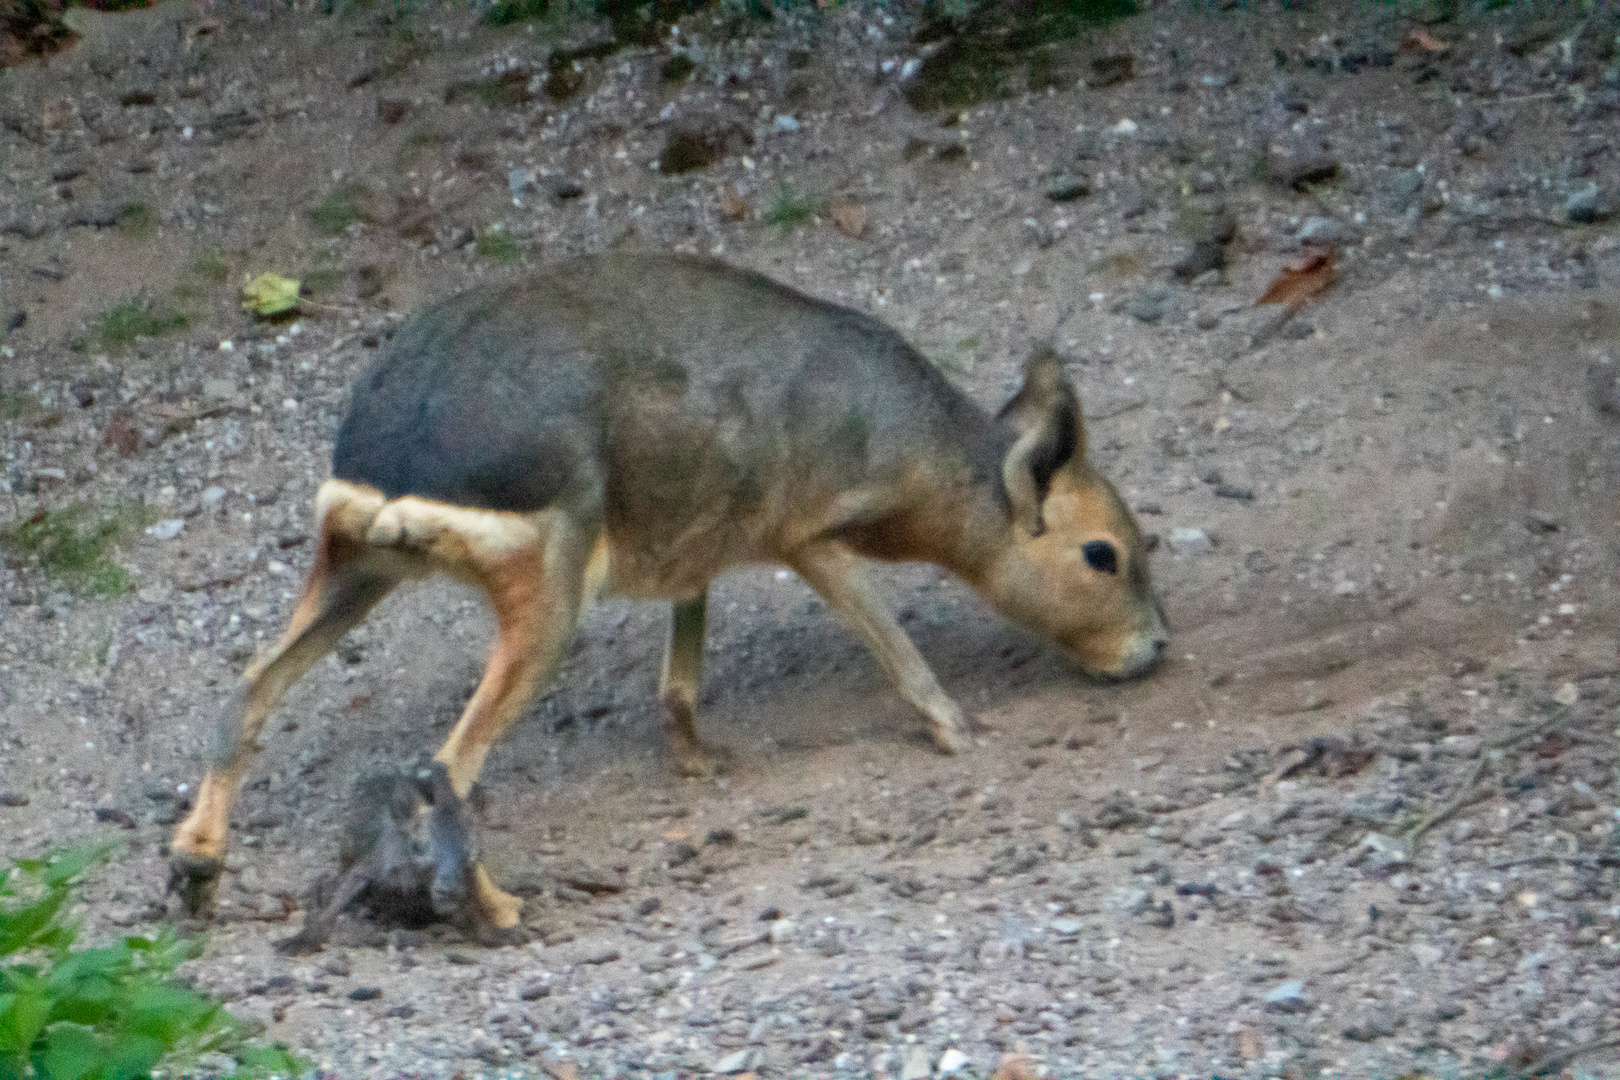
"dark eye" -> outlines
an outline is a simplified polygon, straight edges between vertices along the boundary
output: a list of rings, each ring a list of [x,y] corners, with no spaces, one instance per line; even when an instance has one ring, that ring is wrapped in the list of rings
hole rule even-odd
[[[1113,545],[1105,541],[1092,541],[1084,544],[1081,550],[1087,564],[1093,569],[1102,573],[1115,574],[1118,570],[1117,552]]]

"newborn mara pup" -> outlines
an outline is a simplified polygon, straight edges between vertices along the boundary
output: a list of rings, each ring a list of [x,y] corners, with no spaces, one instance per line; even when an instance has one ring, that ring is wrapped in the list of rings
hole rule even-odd
[[[319,489],[317,557],[288,628],[273,651],[250,667],[223,714],[209,770],[173,844],[175,883],[193,909],[209,902],[221,865],[229,809],[266,717],[282,694],[400,581],[444,571],[485,591],[499,627],[482,681],[435,760],[450,807],[435,805],[434,900],[446,912],[470,903],[489,929],[515,929],[520,901],[497,889],[472,857],[456,815],[492,745],[551,674],[587,604],[603,591],[672,603],[660,691],[672,753],[689,774],[712,769],[694,733],[708,582],[733,565],[768,562],[792,567],[869,644],[904,696],[927,717],[935,744],[949,754],[969,748],[965,719],[883,603],[870,575],[870,559],[931,561],[959,575],[1006,617],[1046,635],[1094,677],[1125,678],[1148,670],[1166,645],[1165,620],[1151,589],[1140,530],[1110,483],[1087,465],[1079,403],[1055,353],[1039,352],[1028,363],[1023,386],[994,419],[949,384],[926,359],[883,323],[717,262],[641,253],[574,260],[511,285],[467,291],[410,319],[359,383],[336,440],[332,478]]]

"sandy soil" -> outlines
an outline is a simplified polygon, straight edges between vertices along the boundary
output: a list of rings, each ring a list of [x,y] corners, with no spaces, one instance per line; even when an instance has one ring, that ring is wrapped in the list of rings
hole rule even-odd
[[[164,845],[199,776],[206,732],[230,680],[279,629],[310,556],[308,513],[350,381],[400,316],[424,300],[579,252],[626,245],[708,252],[891,321],[989,407],[1004,400],[1030,347],[1054,339],[1086,401],[1092,454],[1161,542],[1153,569],[1175,632],[1173,659],[1148,681],[1095,687],[931,568],[898,568],[887,578],[908,630],[982,730],[974,754],[941,759],[873,661],[798,579],[768,567],[724,579],[713,591],[702,731],[735,759],[717,781],[678,780],[663,753],[654,691],[664,612],[615,600],[590,613],[561,675],[484,770],[481,843],[495,876],[527,897],[528,946],[483,950],[446,928],[394,929],[354,912],[325,953],[291,961],[272,952],[336,865],[337,836],[356,777],[436,746],[475,683],[491,624],[473,595],[436,582],[397,595],[287,698],[237,810],[229,870],[196,981],[338,1076],[736,1073],[918,1077],[949,1069],[1094,1077],[1471,1075],[1531,1069],[1620,1077],[1617,837],[1620,251],[1614,218],[1620,95],[1612,16],[1525,8],[1434,20],[1425,6],[1195,12],[1161,6],[1053,47],[1054,89],[1028,92],[1015,65],[1006,95],[944,117],[907,104],[919,47],[908,12],[855,4],[764,21],[695,14],[657,43],[589,56],[609,27],[557,21],[489,28],[470,13],[169,6],[110,17],[80,12],[71,49],[0,72],[0,443],[7,528],[80,504],[91,522],[133,507],[94,578],[50,573],[13,538],[0,577],[0,850],[19,854],[110,831],[123,853],[89,888],[89,925],[100,933],[167,920]],[[1293,316],[1253,302],[1303,250],[1335,249],[1337,282]],[[303,279],[310,302],[296,322],[256,323],[237,307],[241,280],[267,270]],[[189,324],[119,344],[103,314],[130,296]],[[715,160],[678,176],[654,167],[675,132]],[[1185,261],[1225,212],[1237,229],[1209,270]],[[675,50],[697,62],[680,82],[660,75]]]

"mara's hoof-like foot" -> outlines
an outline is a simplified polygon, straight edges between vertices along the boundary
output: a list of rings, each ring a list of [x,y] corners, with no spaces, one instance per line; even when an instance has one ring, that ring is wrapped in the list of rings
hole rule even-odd
[[[710,779],[729,771],[732,763],[731,755],[728,751],[693,741],[672,748],[676,766],[681,776],[694,779]]]
[[[943,755],[956,755],[968,752],[973,746],[970,725],[964,714],[953,706],[951,714],[942,719],[937,719],[931,724],[930,733],[933,743]]]
[[[218,857],[196,856],[184,851],[174,851],[170,861],[170,875],[166,891],[179,895],[185,914],[194,917],[213,909],[224,861]]]

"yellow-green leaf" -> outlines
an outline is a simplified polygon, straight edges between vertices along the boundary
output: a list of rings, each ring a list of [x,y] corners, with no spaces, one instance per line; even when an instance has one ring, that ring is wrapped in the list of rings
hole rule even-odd
[[[294,310],[298,307],[300,284],[298,280],[289,279],[267,272],[245,284],[242,294],[242,303],[245,310],[261,318],[269,317]]]

